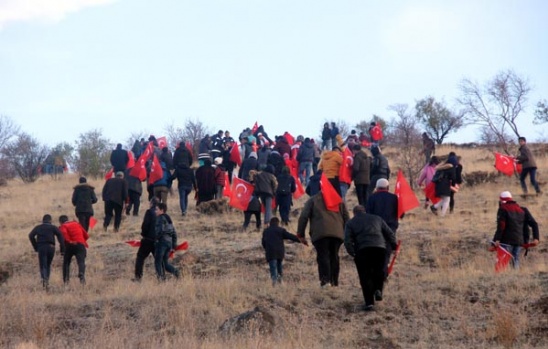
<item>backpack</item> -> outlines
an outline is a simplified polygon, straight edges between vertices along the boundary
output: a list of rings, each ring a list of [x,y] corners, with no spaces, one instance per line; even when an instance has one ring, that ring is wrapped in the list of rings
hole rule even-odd
[[[445,176],[445,175],[444,171],[436,171],[432,179],[432,182],[437,183],[439,183]]]

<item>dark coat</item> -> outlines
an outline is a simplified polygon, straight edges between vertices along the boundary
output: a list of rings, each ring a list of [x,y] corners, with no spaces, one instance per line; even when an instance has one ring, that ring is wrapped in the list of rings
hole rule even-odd
[[[352,176],[355,184],[370,184],[370,179],[371,159],[364,151],[359,151],[354,155],[354,159],[352,171]]]
[[[187,164],[181,163],[175,170],[172,176],[172,180],[177,178],[178,184],[178,188],[192,188],[196,189],[196,178],[194,172]]]
[[[254,179],[255,187],[255,193],[261,197],[263,196],[274,197],[275,195],[278,184],[276,178],[273,174],[266,171],[261,171],[256,175]]]
[[[273,151],[269,156],[267,162],[268,165],[272,165],[274,168],[274,173],[276,176],[280,174],[285,164],[283,157],[281,156],[279,152],[275,151]]]
[[[494,237],[494,241],[499,241],[504,244],[520,246],[524,243],[524,236],[525,211],[514,201],[509,201],[505,203],[501,203],[497,212],[497,229]]]
[[[396,241],[394,232],[389,227],[380,217],[366,213],[361,212],[348,221],[345,227],[345,233],[344,244],[347,251],[351,256],[355,256],[356,252],[364,248],[368,248],[373,247],[386,249],[386,246],[389,244],[393,251],[396,247]]]
[[[518,163],[522,164],[522,168],[526,169],[527,168],[537,168],[537,165],[535,160],[530,150],[526,144],[525,144],[521,146],[520,146],[518,155],[516,158],[518,161]]]
[[[203,165],[197,169],[195,174],[198,192],[203,197],[214,195],[216,191],[215,180],[215,169],[210,165]]]
[[[274,147],[274,151],[275,149],[280,155],[283,159],[283,155],[287,153],[289,156],[291,153],[291,147],[288,143],[286,139],[284,137],[280,137],[282,138],[279,138]]]
[[[398,198],[396,195],[391,193],[386,190],[378,190],[371,195],[368,199],[366,206],[366,213],[380,216],[395,233],[398,227]]]
[[[297,160],[299,163],[302,162],[313,162],[314,160],[314,147],[312,143],[308,142],[304,142],[299,148],[297,156]]]
[[[72,197],[72,203],[75,208],[75,213],[89,213],[93,215],[94,211],[92,205],[96,203],[98,200],[94,191],[94,187],[93,187],[86,183],[82,183],[75,186]]]
[[[434,175],[433,179],[438,178],[438,179],[435,183],[435,192],[437,197],[447,196],[451,196],[451,188],[455,183],[456,178],[455,174],[455,170],[452,164],[447,163],[436,166],[436,172]]]
[[[267,261],[274,260],[281,260],[285,257],[285,252],[284,239],[293,240],[291,241],[300,242],[296,235],[290,233],[282,227],[276,226],[271,226],[263,231],[262,241],[262,245],[265,250],[265,256]]]
[[[127,151],[123,149],[119,148],[121,149],[116,149],[112,151],[110,158],[111,165],[113,166],[115,172],[121,171],[125,171],[126,170],[127,162],[129,161],[129,157]]]
[[[122,178],[115,177],[108,179],[103,187],[102,193],[102,197],[103,201],[111,201],[123,207],[125,201],[128,196],[128,186],[126,180]]]
[[[142,194],[142,184],[141,180],[137,177],[130,175],[129,174],[126,178],[127,183],[128,187],[128,190],[139,194]]]
[[[245,181],[250,182],[249,172],[252,170],[257,170],[258,166],[257,159],[253,157],[249,157],[244,160],[240,169],[238,173],[238,178],[245,180]]]
[[[156,237],[155,229],[156,219],[155,208],[153,207],[154,208],[149,208],[145,213],[145,214],[141,227],[141,236],[146,240],[151,241],[155,241]]]
[[[176,168],[181,164],[187,164],[185,165],[189,167],[191,166],[193,161],[193,157],[189,150],[187,149],[185,145],[180,145],[175,151],[173,155],[173,167]]]

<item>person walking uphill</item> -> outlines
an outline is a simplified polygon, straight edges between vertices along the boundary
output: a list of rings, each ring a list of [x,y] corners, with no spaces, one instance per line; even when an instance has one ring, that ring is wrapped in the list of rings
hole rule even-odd
[[[87,231],[89,230],[90,218],[94,215],[94,211],[92,205],[98,202],[98,200],[93,187],[87,183],[87,179],[84,177],[79,177],[79,184],[75,186],[73,191],[72,198],[72,203],[75,208],[75,214],[83,228]]]
[[[344,203],[339,204],[337,212],[332,211],[327,209],[321,192],[309,198],[305,204],[298,221],[297,235],[301,240],[305,240],[305,231],[308,223],[310,220],[310,227],[309,232],[311,240],[317,252],[317,260],[320,285],[323,288],[333,286],[338,286],[340,266],[339,265],[339,251],[344,239],[344,227],[349,218],[348,212]]]
[[[283,261],[285,254],[284,238],[296,242],[301,242],[300,239],[283,228],[279,226],[280,220],[276,217],[271,218],[269,227],[263,231],[262,240],[262,245],[265,250],[265,256],[268,263],[273,286],[282,282],[283,270]],[[307,245],[307,243],[304,239],[301,243]]]
[[[150,202],[150,207],[145,213],[141,227],[141,237],[142,235],[141,243],[138,250],[135,263],[135,277],[132,281],[141,281],[143,274],[143,268],[145,260],[150,254],[154,255],[156,236],[156,207],[159,201],[155,198],[152,198]]]
[[[49,281],[51,266],[55,253],[55,237],[59,243],[61,255],[65,253],[65,248],[64,239],[62,234],[58,228],[52,224],[52,219],[51,215],[47,214],[42,217],[42,223],[33,228],[33,229],[29,234],[29,239],[35,251],[38,252],[39,267],[43,288],[47,290],[49,289]]]
[[[177,278],[179,278],[179,271],[174,266],[169,263],[169,254],[177,245],[177,236],[170,216],[166,214],[167,207],[165,203],[159,203],[156,207],[156,218],[155,227],[156,239],[154,256],[155,258],[155,267],[158,279],[161,281],[166,281],[166,271],[172,274]]]
[[[276,194],[278,183],[274,174],[274,167],[268,164],[264,171],[260,171],[254,178],[255,190],[255,194],[259,197],[262,204],[265,208],[264,222],[270,222],[272,215],[272,201]]]
[[[107,180],[102,191],[102,198],[104,202],[105,210],[105,216],[103,226],[104,231],[106,232],[112,218],[114,215],[114,232],[118,232],[121,224],[123,206],[125,201],[128,196],[128,185],[124,178],[124,173],[120,171],[116,173],[115,177]]]
[[[503,191],[499,197],[499,208],[497,212],[497,225],[495,234],[493,240],[496,247],[500,246],[512,254],[513,259],[512,262],[514,268],[519,268],[519,259],[522,246],[525,242],[524,238],[529,238],[529,226],[533,231],[533,239],[532,246],[538,245],[539,241],[539,231],[537,223],[527,208],[521,207],[512,199],[512,194],[508,191]]]
[[[381,301],[383,297],[382,293],[385,277],[384,269],[386,248],[389,245],[393,251],[396,247],[396,240],[393,232],[381,217],[365,213],[364,206],[358,205],[353,209],[354,217],[346,223],[344,243],[347,251],[354,259],[358,273],[365,303],[363,310],[371,311],[376,301]]]
[[[518,154],[516,158],[518,163],[522,164],[522,171],[520,175],[520,184],[522,188],[524,194],[528,194],[528,189],[525,180],[528,174],[530,177],[530,181],[538,195],[542,193],[536,180],[536,175],[537,165],[532,153],[528,147],[526,143],[526,137],[519,137],[518,140],[520,145]]]
[[[67,215],[60,215],[59,220],[60,225],[59,229],[63,235],[65,242],[65,249],[66,249],[63,260],[63,280],[65,284],[68,284],[70,277],[70,265],[73,257],[75,257],[78,265],[78,276],[81,284],[85,285],[86,282],[85,277],[85,270],[86,268],[85,261],[87,253],[86,250],[88,247],[87,240],[89,239],[89,235],[79,223],[75,221],[69,221]]]
[[[127,163],[129,160],[129,156],[126,150],[122,149],[122,144],[118,143],[120,144],[117,144],[116,149],[111,152],[110,161],[111,164],[114,172],[122,171],[123,173],[126,169]]]

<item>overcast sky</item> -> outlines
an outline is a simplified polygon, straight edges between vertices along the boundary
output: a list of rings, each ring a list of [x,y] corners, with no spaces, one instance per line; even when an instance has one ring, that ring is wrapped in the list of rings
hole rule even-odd
[[[532,126],[534,107],[539,99],[548,99],[548,1],[508,0],[383,1],[219,0],[215,1],[157,0],[0,0],[0,114],[11,117],[24,130],[50,146],[62,141],[72,142],[82,133],[98,128],[114,143],[125,142],[131,133],[144,132],[161,136],[166,125],[183,126],[186,119],[199,120],[213,130],[228,129],[235,135],[256,121],[264,125],[270,136],[287,131],[317,138],[324,121],[344,120],[351,126],[376,114],[388,120],[395,114],[387,109],[390,104],[405,103],[413,108],[417,100],[430,95],[452,107],[459,94],[458,84],[465,77],[483,84],[500,71],[510,69],[529,80],[533,88],[518,128],[530,139],[547,138],[548,126]],[[477,131],[468,127],[448,139],[457,143],[477,140]]]

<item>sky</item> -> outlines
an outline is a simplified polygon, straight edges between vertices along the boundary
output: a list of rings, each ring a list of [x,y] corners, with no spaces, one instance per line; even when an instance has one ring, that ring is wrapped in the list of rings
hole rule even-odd
[[[99,128],[113,143],[125,143],[133,133],[164,135],[166,126],[183,127],[187,120],[200,121],[212,131],[229,130],[235,135],[256,122],[263,125],[270,136],[285,132],[318,138],[324,121],[344,120],[350,127],[371,119],[374,113],[388,121],[396,115],[387,108],[394,104],[408,104],[412,110],[417,100],[430,96],[455,109],[461,80],[465,78],[484,84],[500,72],[510,69],[528,80],[532,88],[526,108],[518,123],[520,132],[530,140],[548,138],[548,125],[532,125],[534,107],[539,100],[548,99],[548,19],[548,2],[543,0],[446,0],[442,1],[292,0],[157,0],[0,0],[0,115],[9,116],[25,132],[51,146],[63,141],[74,142],[80,134]],[[467,127],[447,139],[459,143],[476,141],[479,135],[475,127]]]

